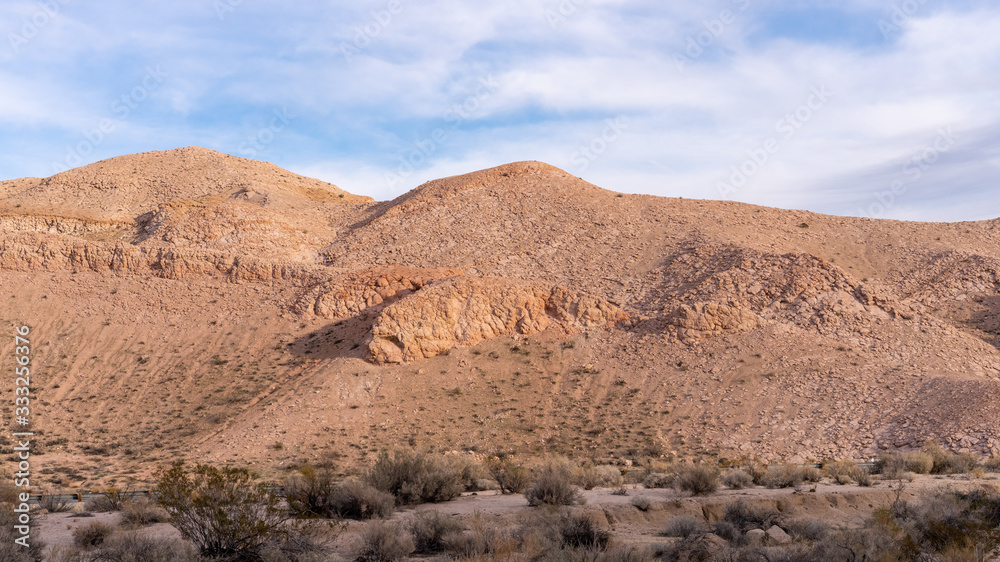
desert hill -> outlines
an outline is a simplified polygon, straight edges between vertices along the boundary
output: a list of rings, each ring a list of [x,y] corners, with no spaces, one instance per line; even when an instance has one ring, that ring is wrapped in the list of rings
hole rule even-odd
[[[35,408],[42,472],[54,486],[145,477],[159,464],[178,458],[249,463],[268,474],[308,461],[341,466],[399,446],[532,454],[555,452],[587,457],[712,456],[800,459],[863,458],[885,448],[914,448],[932,437],[955,449],[1000,454],[1000,239],[996,222],[915,223],[830,216],[732,203],[628,195],[607,191],[541,162],[523,162],[429,182],[390,202],[376,202],[268,165],[195,147],[112,159],[47,178],[0,181],[0,317],[8,326],[29,324],[34,334]]]

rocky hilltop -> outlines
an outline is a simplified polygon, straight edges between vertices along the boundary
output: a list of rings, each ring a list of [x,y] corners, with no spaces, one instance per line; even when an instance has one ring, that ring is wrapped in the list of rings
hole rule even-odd
[[[544,163],[522,162],[427,183],[392,201],[377,202],[267,164],[195,147],[115,158],[47,178],[0,181],[0,316],[7,325],[30,324],[34,338],[35,410],[43,473],[55,486],[144,476],[159,464],[180,457],[249,463],[266,472],[306,461],[344,464],[396,447],[567,454],[598,458],[743,456],[793,460],[867,457],[885,449],[918,447],[930,438],[956,450],[1000,454],[1000,238],[996,222],[914,223],[828,216],[733,203],[627,195],[607,191]]]

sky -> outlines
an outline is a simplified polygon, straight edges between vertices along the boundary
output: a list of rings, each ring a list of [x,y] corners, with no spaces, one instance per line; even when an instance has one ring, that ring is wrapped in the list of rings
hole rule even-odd
[[[353,1],[177,0],[166,2],[51,0],[5,0],[0,6],[0,178],[41,177],[118,155],[194,145],[268,162],[379,200],[389,200],[429,180],[522,160],[541,160],[615,192],[733,201],[841,215],[928,221],[983,220],[1000,216],[1000,2],[967,0],[718,0],[669,2],[638,0]]]

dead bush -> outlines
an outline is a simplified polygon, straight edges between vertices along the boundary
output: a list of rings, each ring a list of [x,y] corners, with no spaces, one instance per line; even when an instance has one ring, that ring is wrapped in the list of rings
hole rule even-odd
[[[112,525],[99,521],[94,521],[77,527],[72,531],[73,541],[75,545],[81,548],[88,549],[102,545],[107,538],[111,536],[115,529]]]
[[[405,451],[397,451],[392,455],[382,453],[366,477],[368,483],[378,489],[394,495],[398,505],[407,505],[448,501],[460,495],[464,489],[461,473],[443,459],[436,458],[420,453]]]
[[[553,463],[546,466],[541,470],[538,477],[533,484],[524,491],[524,495],[531,506],[548,505],[560,506],[584,503],[584,499],[579,489],[571,483],[571,475],[565,465]]]
[[[664,529],[663,534],[668,537],[676,537],[685,538],[693,534],[703,533],[705,526],[702,522],[690,515],[680,515],[674,517],[669,521]]]
[[[724,510],[723,520],[732,524],[738,528],[741,532],[745,532],[751,529],[761,529],[766,530],[779,522],[780,516],[779,512],[767,506],[751,506],[744,499],[740,498],[734,502],[727,505]]]
[[[820,472],[814,468],[788,464],[770,466],[761,480],[761,484],[768,488],[779,488],[800,487],[805,480],[813,481],[818,480],[821,476]]]
[[[521,493],[530,485],[531,481],[529,471],[509,457],[492,457],[486,460],[486,468],[490,475],[497,483],[502,494],[512,494]]]
[[[327,469],[317,469],[311,466],[303,466],[294,474],[288,478],[285,487],[285,495],[290,511],[297,515],[310,515],[329,516],[331,498],[335,489],[332,472]]]
[[[418,554],[433,554],[445,551],[452,537],[462,532],[465,528],[461,522],[452,516],[431,510],[417,513],[407,526],[412,536],[415,549],[414,552]]]
[[[323,509],[323,514],[342,518],[363,520],[377,518],[386,518],[392,515],[395,508],[395,497],[391,494],[377,489],[367,483],[355,480],[347,480],[336,486],[330,496],[327,504]]]
[[[563,513],[560,519],[559,531],[563,547],[602,551],[606,549],[611,537],[611,533],[598,527],[592,519],[585,513]]]
[[[649,474],[644,478],[642,483],[644,487],[652,489],[661,488],[672,488],[674,485],[675,475],[671,473],[654,472]]]
[[[1000,456],[992,456],[983,463],[983,467],[990,472],[1000,472]]]
[[[391,562],[402,559],[412,553],[415,548],[413,540],[407,532],[397,526],[382,521],[378,521],[367,525],[361,532],[359,541],[355,548],[355,561],[360,562]]]
[[[753,485],[753,477],[742,469],[733,469],[726,473],[722,478],[721,483],[731,489],[738,490],[747,488]]]
[[[155,504],[145,500],[125,502],[121,511],[120,520],[122,524],[133,526],[143,526],[158,523],[168,522],[170,518],[167,512]]]
[[[713,466],[700,464],[698,465],[687,465],[680,467],[677,471],[674,481],[674,487],[679,490],[689,492],[695,495],[701,495],[714,493],[718,489],[719,479],[719,469]]]
[[[58,493],[43,493],[40,502],[40,507],[51,513],[67,512],[71,510],[72,503],[75,503],[68,498],[66,494]]]
[[[648,497],[644,496],[636,496],[631,500],[631,504],[639,510],[644,512],[649,510],[652,505],[652,501]]]
[[[38,537],[38,532],[30,532],[26,547],[14,541],[22,536],[14,527],[19,524],[16,517],[18,514],[14,513],[13,508],[16,504],[4,502],[0,502],[0,560],[7,562],[35,562],[43,559],[42,554],[45,544]],[[17,487],[10,483],[10,487],[15,491],[15,500]]]

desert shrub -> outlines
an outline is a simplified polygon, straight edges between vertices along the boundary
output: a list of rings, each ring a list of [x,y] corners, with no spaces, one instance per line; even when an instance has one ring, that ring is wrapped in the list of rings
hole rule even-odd
[[[51,493],[53,494],[44,493],[41,498],[40,503],[40,507],[51,513],[66,512],[71,510],[71,501],[65,497],[65,494]]]
[[[86,499],[84,503],[84,507],[87,511],[99,513],[110,512],[116,510],[114,504],[104,495],[95,495],[97,496],[92,496]]]
[[[737,526],[730,522],[725,520],[718,520],[712,526],[712,533],[732,544],[737,545],[744,543],[747,540],[744,534]]]
[[[391,516],[395,508],[395,497],[391,494],[377,489],[367,483],[355,480],[346,480],[337,486],[333,491],[327,504],[323,509],[323,515],[360,520],[376,518],[385,518]]]
[[[751,506],[743,499],[741,498],[725,506],[722,520],[730,523],[737,527],[740,531],[745,532],[751,529],[763,529],[765,530],[778,523],[780,516],[779,512],[767,506]]]
[[[750,474],[741,469],[733,469],[726,473],[721,480],[722,484],[731,489],[738,490],[753,486],[753,479]]]
[[[1000,472],[1000,456],[993,456],[983,462],[983,467],[990,472]]]
[[[366,526],[361,532],[359,541],[355,548],[355,560],[359,562],[390,562],[402,559],[414,551],[415,545],[410,535],[400,528],[382,521],[378,521]]]
[[[637,547],[629,545],[622,545],[617,547],[611,548],[604,552],[599,553],[594,562],[654,562],[657,558],[651,549],[643,547]],[[578,559],[586,559],[582,557]]]
[[[931,456],[934,462],[930,473],[937,474],[962,474],[967,473],[979,464],[979,456],[969,453],[962,453],[956,454],[941,448],[937,441],[929,440],[924,446],[922,451]]]
[[[864,487],[870,487],[874,485],[874,482],[871,474],[868,469],[860,467],[859,466],[857,471],[854,475],[854,477],[859,486]]]
[[[753,461],[755,462],[741,462],[738,467],[750,475],[755,485],[762,485],[762,481],[767,472],[767,467],[761,463]]]
[[[515,552],[518,548],[517,542],[507,530],[485,522],[478,511],[471,522],[469,531],[464,533],[451,535],[445,538],[447,552],[454,558],[461,559],[495,559],[499,560],[512,559]]]
[[[46,545],[38,537],[37,529],[33,529],[29,535],[27,548],[14,542],[23,536],[13,527],[19,524],[13,509],[14,502],[5,502],[0,502],[0,560],[7,562],[31,562],[43,560],[42,552]],[[17,501],[16,487],[10,483],[11,488],[15,490],[13,500]]]
[[[649,510],[652,504],[651,500],[645,496],[636,496],[631,500],[631,504],[639,510],[644,512]]]
[[[557,464],[549,464],[541,470],[539,475],[533,484],[524,491],[524,495],[531,506],[548,505],[572,505],[583,503],[584,499],[579,489],[570,482],[571,475],[565,465]]]
[[[502,494],[509,494],[522,493],[531,483],[529,471],[509,457],[492,457],[486,460],[486,468],[490,475],[497,483]]]
[[[107,538],[111,536],[115,529],[112,525],[99,521],[94,521],[77,527],[72,531],[73,541],[76,546],[87,549],[99,546],[104,543]]]
[[[803,466],[805,467],[800,467],[802,476],[806,482],[815,483],[819,482],[823,479],[823,474],[821,470],[813,466]]]
[[[408,528],[412,536],[416,554],[430,554],[442,552],[446,549],[450,537],[463,531],[465,527],[460,521],[449,515],[430,510],[417,513],[409,523]]]
[[[332,471],[326,469],[318,470],[311,466],[303,466],[294,474],[288,478],[285,487],[285,494],[289,509],[295,515],[315,515],[324,516],[328,515],[330,502],[335,488]]]
[[[114,533],[103,542],[100,547],[82,552],[71,552],[66,555],[56,558],[60,562],[201,562],[205,560],[198,555],[197,549],[190,542],[173,539],[157,538],[135,531]]]
[[[691,535],[703,532],[704,526],[698,519],[690,515],[679,515],[670,519],[664,529],[663,534],[669,537],[678,537],[685,538]]]
[[[226,468],[220,469],[206,465],[198,465],[190,472],[179,462],[169,469],[160,471],[156,488],[157,501],[171,516],[172,524],[207,557],[254,558],[269,544],[285,541],[291,531],[285,524],[288,519],[285,510],[279,507],[279,498],[262,484],[254,482],[254,475],[245,469]]]
[[[403,451],[397,451],[392,455],[382,453],[366,477],[368,482],[376,488],[394,495],[398,505],[409,505],[419,503],[448,501],[460,495],[464,489],[461,474],[446,461],[419,453]]]
[[[958,453],[949,455],[945,459],[941,468],[940,473],[951,474],[967,474],[979,465],[979,458],[976,454],[970,453]]]
[[[718,489],[719,479],[719,471],[716,467],[705,465],[686,465],[678,469],[674,483],[675,488],[682,491],[686,491],[696,495],[700,495],[713,493]]]
[[[657,488],[669,488],[673,487],[675,478],[674,474],[668,473],[654,472],[647,475],[644,479],[642,483],[644,487],[652,489]]]
[[[855,475],[859,467],[854,462],[840,460],[827,462],[823,463],[823,472],[835,482],[842,485],[848,484],[855,480]]]
[[[786,524],[788,532],[794,537],[800,538],[811,541],[820,541],[829,533],[830,529],[829,525],[822,521],[814,519],[802,519],[800,520],[794,520]]]
[[[454,472],[458,474],[464,491],[473,492],[495,489],[495,484],[486,466],[469,455],[449,455],[444,458],[445,463],[450,464]]]
[[[134,526],[143,526],[157,523],[168,522],[170,518],[167,512],[155,504],[145,500],[131,501],[124,504],[121,511],[120,520],[122,524]]]
[[[932,470],[934,466],[934,459],[930,454],[920,451],[914,451],[903,454],[906,465],[906,470],[918,474],[929,474]]]
[[[576,548],[582,548],[592,550],[606,550],[611,537],[611,533],[598,527],[590,517],[585,514],[563,513],[560,519],[559,531],[563,547]]]
[[[803,467],[795,465],[784,464],[769,467],[766,473],[761,480],[761,484],[768,488],[781,488],[798,487],[809,478],[815,478],[818,471],[815,469],[808,470]]]
[[[590,465],[588,464],[574,469],[572,473],[573,477],[573,483],[587,490],[597,487],[615,487],[620,486],[625,482],[621,472],[617,467],[610,465]]]

